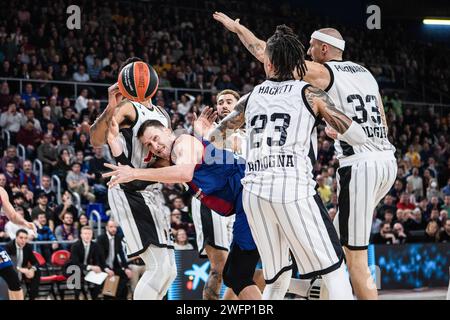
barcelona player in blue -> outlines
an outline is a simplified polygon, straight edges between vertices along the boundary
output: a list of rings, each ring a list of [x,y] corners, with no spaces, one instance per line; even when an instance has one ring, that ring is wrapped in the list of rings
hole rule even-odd
[[[8,288],[9,300],[23,300],[24,298],[23,292],[20,283],[19,278],[16,271],[12,261],[4,247],[0,246],[0,276],[4,279],[7,284]],[[18,225],[20,225],[31,230],[37,230],[34,224],[27,221],[15,211],[9,200],[8,194],[4,188],[0,187],[0,208],[5,213],[9,220]]]
[[[138,137],[143,144],[147,145],[153,154],[166,161],[166,167],[151,169],[136,169],[129,166],[104,164],[114,170],[103,175],[105,177],[111,177],[110,186],[137,180],[167,183],[187,183],[192,194],[206,206],[224,216],[236,214],[233,230],[233,241],[223,274],[225,284],[241,299],[261,299],[261,292],[252,279],[259,259],[259,255],[249,227],[242,203],[242,185],[240,180],[245,176],[245,160],[229,151],[217,148],[208,141],[200,139],[188,134],[183,134],[177,137],[171,130],[164,127],[158,120],[147,120],[141,126],[138,133]],[[115,147],[114,143],[109,143],[113,153]]]

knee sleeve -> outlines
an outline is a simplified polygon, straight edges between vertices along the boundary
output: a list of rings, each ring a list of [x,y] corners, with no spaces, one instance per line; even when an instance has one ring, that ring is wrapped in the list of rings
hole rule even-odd
[[[162,248],[151,246],[144,252],[140,255],[146,266],[146,270],[137,285],[134,294],[134,299],[139,300],[157,300],[163,298],[176,276],[176,267],[172,249]]]
[[[270,284],[267,284],[264,290],[262,299],[265,300],[282,300],[284,297],[289,287],[290,282],[292,274],[292,270],[287,270],[280,275],[277,280]]]
[[[12,266],[0,270],[0,274],[3,278],[7,284],[9,290],[12,291],[18,291],[22,290],[19,278],[16,272]]]
[[[223,275],[223,279],[224,283],[227,287],[231,288],[236,295],[239,295],[242,290],[248,286],[255,285],[253,277],[255,270],[259,257],[257,250],[241,250],[237,245],[233,245],[231,249],[224,268]]]

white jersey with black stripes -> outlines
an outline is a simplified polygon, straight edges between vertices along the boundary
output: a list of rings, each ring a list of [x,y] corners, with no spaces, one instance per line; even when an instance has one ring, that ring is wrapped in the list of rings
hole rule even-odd
[[[365,132],[368,138],[365,144],[358,146],[351,146],[343,141],[335,140],[335,146],[338,159],[369,152],[394,152],[395,148],[389,141],[387,137],[388,131],[383,108],[381,104],[378,84],[372,74],[365,67],[350,61],[329,61],[324,64],[330,72],[331,80],[329,85],[326,90],[335,103],[337,108],[354,121],[361,125]]]
[[[313,176],[313,167],[317,152],[317,139],[316,118],[304,96],[304,90],[309,84],[303,81],[293,80],[279,82],[271,80],[267,80],[261,84],[255,87],[247,100],[245,115],[247,140],[246,153],[246,175],[242,182],[246,190],[272,202],[286,203],[315,195],[315,182]]]

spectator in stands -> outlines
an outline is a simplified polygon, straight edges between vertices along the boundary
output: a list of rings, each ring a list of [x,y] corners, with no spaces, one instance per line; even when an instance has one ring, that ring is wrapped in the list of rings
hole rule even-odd
[[[187,94],[182,95],[180,99],[180,103],[177,106],[177,112],[184,116],[190,111],[195,100],[195,97],[191,95],[186,93]]]
[[[420,154],[415,150],[414,145],[410,145],[408,149],[408,151],[405,155],[404,159],[410,162],[413,167],[418,168],[421,166],[421,161]]]
[[[375,244],[396,244],[397,240],[393,232],[389,222],[383,222],[380,227],[380,232],[378,233],[373,236],[373,241],[371,241]]]
[[[421,177],[419,176],[419,172],[418,168],[414,167],[412,171],[412,175],[407,178],[406,180],[408,184],[411,183],[412,185],[413,191],[416,197],[416,198],[420,198],[424,196],[423,189],[423,181]]]
[[[2,113],[0,117],[0,127],[4,129],[9,131],[11,135],[11,143],[15,144],[16,140],[16,136],[19,131],[21,127],[22,120],[24,117],[23,113],[17,111],[17,107],[16,102],[12,101],[8,103],[8,110]]]
[[[37,297],[41,273],[39,268],[39,264],[33,253],[32,246],[28,243],[29,239],[29,232],[24,229],[20,229],[16,232],[15,239],[6,245],[5,248],[10,257],[16,261],[15,263],[20,280],[26,284],[29,294],[29,299],[33,300]]]
[[[401,198],[401,195],[404,191],[404,185],[401,179],[397,179],[394,184],[394,186],[389,193],[394,199],[395,203],[396,202]]]
[[[83,213],[78,216],[77,230],[78,229],[80,234],[81,231],[81,228],[85,226],[89,226],[89,220],[86,214]]]
[[[425,236],[423,240],[423,242],[436,242],[438,241],[439,231],[439,226],[436,221],[429,221],[427,225],[425,231]]]
[[[43,211],[37,214],[37,218],[33,221],[36,226],[37,235],[36,233],[35,241],[55,241],[51,244],[42,244],[37,247],[37,251],[42,254],[46,261],[51,261],[51,257],[53,250],[56,250],[59,246],[56,238],[52,231],[48,226],[47,216]]]
[[[58,226],[62,224],[64,214],[68,212],[72,214],[74,218],[78,216],[78,212],[77,208],[73,205],[73,196],[70,191],[66,190],[63,194],[61,199],[63,203],[59,205],[55,208],[54,215],[55,226]]]
[[[74,219],[73,215],[69,212],[67,212],[62,215],[62,220],[63,224],[56,227],[55,231],[55,235],[58,241],[74,241],[79,239],[79,236],[77,228],[75,228],[74,223]],[[61,245],[61,247],[65,249],[66,249],[70,247],[70,245],[66,244]]]
[[[11,161],[14,165],[14,169],[18,171],[22,168],[22,164],[23,164],[22,160],[17,156],[17,148],[13,145],[9,146],[6,151],[6,155],[2,157],[1,162],[1,171],[5,172],[6,170],[6,164]]]
[[[0,112],[8,108],[8,103],[12,100],[12,96],[10,94],[10,89],[7,81],[3,81],[0,86]]]
[[[13,196],[12,195],[13,206],[16,208],[20,207],[23,211],[25,220],[26,220],[30,222],[32,221],[31,217],[31,213],[30,207],[32,204],[25,200],[25,195],[21,192],[15,192]]]
[[[47,222],[48,220],[48,225],[52,231],[55,229],[55,225],[53,219],[53,215],[54,215],[53,211],[49,208],[48,203],[48,199],[47,195],[43,192],[42,192],[38,195],[37,200],[37,206],[33,208],[31,215],[32,220],[34,220],[37,218],[38,214],[42,213],[46,214]]]
[[[36,194],[36,196],[42,193],[46,195],[48,199],[48,203],[51,207],[55,204],[56,204],[57,199],[56,198],[56,194],[53,190],[51,184],[51,180],[50,176],[46,175],[43,175],[41,179],[41,185],[36,188],[35,196]]]
[[[43,137],[43,141],[42,142],[37,149],[37,158],[41,161],[43,165],[43,169],[44,173],[49,174],[51,173],[53,168],[57,165],[58,161],[57,162],[58,154],[56,146],[52,143],[53,139],[52,135],[50,133],[46,133]]]
[[[25,92],[22,93],[21,98],[25,103],[28,107],[29,106],[29,102],[31,98],[39,99],[39,96],[33,91],[33,87],[31,83],[27,83],[25,86]]]
[[[65,181],[68,172],[71,168],[71,157],[69,152],[68,149],[63,149],[59,152],[59,156],[57,164],[55,168],[54,169],[54,174],[55,174],[63,181]]]
[[[178,209],[174,209],[171,213],[171,226],[174,237],[176,235],[176,231],[180,229],[184,229],[185,230],[189,232],[187,233],[192,233],[193,224],[188,222],[183,222],[182,219],[182,214],[180,210]]]
[[[413,211],[412,216],[407,220],[406,225],[406,229],[409,231],[420,230],[424,230],[426,227],[426,223],[423,218],[422,216],[422,212],[419,208],[415,208]]]
[[[435,197],[442,198],[441,192],[438,189],[437,181],[434,179],[430,181],[429,186],[426,190],[426,198],[430,200],[431,200],[432,197]]]
[[[318,175],[316,178],[316,179],[318,186],[317,190],[324,204],[326,205],[331,201],[332,193],[330,186],[326,185],[325,182],[325,181],[322,175]]]
[[[9,161],[6,163],[6,167],[4,173],[4,174],[6,178],[7,184],[10,189],[13,189],[19,187],[19,178],[16,171],[15,167],[15,163],[13,161]]]
[[[73,80],[79,82],[88,82],[90,79],[89,74],[86,73],[86,70],[84,65],[79,65],[78,70],[78,71],[73,74]]]
[[[63,116],[63,114],[62,109],[60,105],[58,105],[57,97],[55,96],[51,96],[48,103],[51,110],[51,118],[52,122],[56,122],[60,120]]]
[[[77,99],[76,98],[75,106],[74,106],[77,112],[77,113],[81,113],[88,108],[88,100],[87,98],[88,94],[88,90],[85,88],[83,88],[80,92],[80,93]],[[91,103],[93,104],[92,100]]]
[[[412,203],[410,203],[410,198],[409,194],[405,193],[404,192],[401,196],[400,200],[397,205],[397,208],[400,209],[411,209],[411,210],[415,209],[415,205]]]
[[[182,228],[181,228],[176,231],[175,241],[174,246],[175,250],[193,250],[194,248],[188,241],[188,239],[186,231]]]
[[[69,136],[68,130],[73,130],[77,125],[75,119],[74,120],[75,116],[73,109],[70,107],[63,109],[63,117],[59,120],[59,124],[62,130],[65,131],[65,135]],[[62,139],[64,136],[63,134]]]
[[[438,209],[432,209],[431,212],[429,219],[428,218],[427,222],[434,221],[438,224],[439,228],[440,227],[442,226],[440,218],[440,214]]]
[[[450,243],[450,221],[448,218],[445,222],[442,232],[441,230],[438,237],[439,241],[439,242]]]
[[[88,183],[88,179],[86,174],[81,172],[81,164],[77,162],[74,162],[71,167],[71,169],[68,173],[66,179],[67,184],[68,188],[71,192],[76,192],[84,199],[91,203],[95,202],[95,195],[90,192],[90,188]]]
[[[2,212],[0,212],[0,242],[6,242],[10,240],[10,239],[6,231],[5,230],[5,226],[8,221],[8,219],[4,213]]]
[[[25,160],[23,163],[23,169],[20,171],[19,176],[19,183],[22,184],[26,184],[31,192],[34,192],[36,188],[39,183],[39,181],[38,177],[34,174],[32,170],[33,168],[32,162],[29,160]]]
[[[39,120],[35,118],[35,112],[33,109],[29,109],[25,111],[25,116],[26,117],[22,118],[22,122],[21,125],[24,126],[26,125],[27,121],[32,121],[33,125],[34,128],[40,133],[42,132],[42,128]],[[37,106],[37,102],[34,98],[30,101],[34,101],[34,104],[36,104],[36,109],[39,108],[38,110],[40,113],[40,108],[38,104]]]
[[[400,222],[396,222],[393,227],[393,231],[394,235],[397,240],[397,244],[405,244],[407,241],[407,236],[403,226]]]
[[[27,158],[35,159],[36,148],[39,144],[41,140],[41,135],[39,131],[34,127],[32,120],[27,120],[25,125],[20,129],[17,135],[17,143],[24,145],[26,150],[26,154]]]
[[[97,273],[103,272],[105,265],[105,259],[97,243],[92,241],[93,235],[92,227],[86,226],[81,229],[80,240],[73,244],[70,249],[71,255],[69,265],[76,265],[82,270],[83,274],[81,278],[81,285],[84,286],[84,276],[90,271]],[[90,288],[89,289],[92,299],[96,300],[101,290],[101,286],[97,285],[89,284]],[[75,300],[79,300],[80,290],[75,289]]]
[[[394,223],[394,214],[392,210],[388,209],[387,209],[384,214],[384,218],[383,222],[386,222],[389,223],[392,227]]]
[[[450,215],[450,195],[446,195],[445,197],[444,195],[444,202],[442,206],[442,210],[446,210],[449,215]]]
[[[105,258],[105,272],[107,272],[109,276],[119,276],[120,280],[118,286],[116,296],[115,298],[119,299],[126,300],[128,292],[127,285],[129,279],[132,275],[132,271],[128,268],[128,264],[122,245],[123,236],[117,235],[117,224],[114,220],[109,220],[106,225],[106,233],[101,235],[97,239],[97,243],[102,254]]]
[[[450,196],[450,179],[448,179],[447,183],[448,184],[444,186],[442,190],[443,195],[446,196]]]

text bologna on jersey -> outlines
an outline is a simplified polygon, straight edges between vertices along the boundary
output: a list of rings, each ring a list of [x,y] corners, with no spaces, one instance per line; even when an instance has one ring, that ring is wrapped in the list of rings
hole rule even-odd
[[[280,154],[278,155],[273,155],[265,156],[262,158],[253,162],[249,161],[248,160],[247,165],[248,171],[260,171],[265,170],[269,168],[280,167],[294,167],[294,162],[293,155],[285,154]]]

